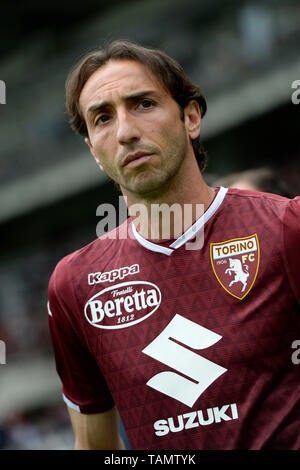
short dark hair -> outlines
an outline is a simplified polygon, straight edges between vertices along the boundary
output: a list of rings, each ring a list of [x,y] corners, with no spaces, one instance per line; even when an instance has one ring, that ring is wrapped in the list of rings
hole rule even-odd
[[[75,66],[68,75],[66,82],[66,105],[69,116],[72,129],[84,137],[88,137],[88,132],[86,124],[80,108],[79,101],[82,89],[90,76],[110,60],[133,60],[141,63],[148,68],[167,90],[178,104],[182,111],[192,99],[198,102],[202,119],[207,111],[206,101],[199,87],[193,85],[186,76],[182,67],[177,61],[158,49],[153,49],[142,46],[127,40],[118,41],[114,41],[105,47],[94,50],[83,57]],[[194,151],[200,170],[204,170],[207,159],[207,155],[198,137],[192,141]]]

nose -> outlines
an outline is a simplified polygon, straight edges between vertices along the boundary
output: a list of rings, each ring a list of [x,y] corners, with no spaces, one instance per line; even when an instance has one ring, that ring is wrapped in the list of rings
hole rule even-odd
[[[132,114],[125,109],[121,109],[123,110],[119,110],[117,120],[117,136],[118,142],[122,145],[130,144],[135,142],[140,139],[140,132],[136,120]]]

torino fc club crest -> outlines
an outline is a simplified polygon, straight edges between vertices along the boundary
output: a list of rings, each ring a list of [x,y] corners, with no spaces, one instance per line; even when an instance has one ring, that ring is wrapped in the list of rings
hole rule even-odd
[[[211,243],[210,248],[210,254],[212,266],[217,279],[225,290],[233,296],[241,300],[249,293],[255,281],[258,271],[260,255],[258,238],[256,234],[246,237],[233,239],[218,243]]]

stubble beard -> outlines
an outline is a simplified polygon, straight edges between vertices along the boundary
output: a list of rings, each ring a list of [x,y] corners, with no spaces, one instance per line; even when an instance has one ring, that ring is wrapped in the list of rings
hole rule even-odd
[[[168,193],[174,189],[178,183],[181,169],[187,156],[188,146],[186,135],[185,135],[179,139],[170,147],[170,145],[164,159],[160,159],[160,165],[156,166],[151,166],[151,163],[146,163],[144,168],[136,169],[136,175],[132,178],[130,182],[119,183],[121,188],[135,195],[136,197],[149,200],[149,201],[153,200],[161,199]]]

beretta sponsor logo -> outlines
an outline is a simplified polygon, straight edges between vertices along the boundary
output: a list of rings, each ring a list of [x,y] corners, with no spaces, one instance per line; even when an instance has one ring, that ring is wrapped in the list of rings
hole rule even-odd
[[[84,313],[88,322],[95,327],[105,329],[115,329],[128,327],[138,323],[146,319],[157,310],[161,302],[161,293],[159,288],[154,284],[147,281],[132,281],[117,284],[106,288],[102,290],[89,299],[84,308]]]

